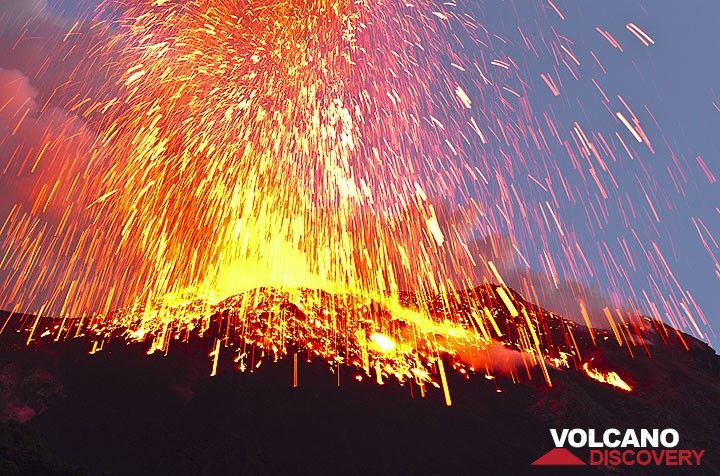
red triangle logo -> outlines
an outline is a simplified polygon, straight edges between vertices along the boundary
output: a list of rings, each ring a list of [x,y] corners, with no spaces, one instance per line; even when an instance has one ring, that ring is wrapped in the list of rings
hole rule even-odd
[[[584,462],[565,448],[554,448],[533,462],[532,465],[586,465],[586,463]]]

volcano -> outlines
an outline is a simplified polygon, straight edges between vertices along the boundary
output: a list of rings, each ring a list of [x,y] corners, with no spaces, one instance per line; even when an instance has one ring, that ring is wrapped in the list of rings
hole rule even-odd
[[[308,290],[283,291],[267,287],[230,297],[206,309],[206,319],[173,329],[162,342],[147,335],[130,339],[117,323],[142,319],[143,313],[126,308],[105,319],[80,325],[31,316],[2,316],[5,330],[0,336],[0,402],[2,406],[0,474],[17,474],[433,474],[578,474],[578,468],[530,466],[554,447],[549,428],[675,428],[681,436],[679,447],[706,449],[701,467],[673,468],[689,474],[720,474],[720,359],[707,344],[647,317],[625,322],[612,329],[593,329],[537,307],[512,290],[488,284],[454,294],[421,297],[403,293],[399,299],[403,310],[424,309],[434,327],[451,317],[480,336],[488,335],[480,351],[451,345],[452,337],[440,336],[446,383],[453,406],[443,403],[444,385],[405,372],[403,352],[378,339],[372,365],[357,345],[337,346],[327,322],[353,336],[362,328],[393,342],[410,331],[405,321],[392,318],[395,309],[379,301]],[[528,337],[521,324],[526,317],[544,357],[528,353]],[[584,466],[583,474],[622,474],[626,467]],[[184,313],[208,304],[190,300],[181,304]],[[647,466],[643,474],[666,474],[667,468]],[[479,318],[472,313],[480,304],[490,314]],[[574,454],[587,462],[587,449],[571,449]],[[429,369],[443,364],[429,360],[422,363]],[[542,376],[540,358],[546,363],[547,380]],[[232,330],[245,325],[241,340]],[[72,337],[55,343],[55,337],[66,333]],[[271,324],[282,314],[282,327]],[[269,343],[287,343],[276,350]],[[528,310],[525,318],[514,307]]]

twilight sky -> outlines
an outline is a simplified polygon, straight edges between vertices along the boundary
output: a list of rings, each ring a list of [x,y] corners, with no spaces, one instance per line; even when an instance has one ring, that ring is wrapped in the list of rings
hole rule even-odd
[[[655,155],[638,147],[639,161],[612,169],[623,193],[644,214],[649,208],[638,178],[638,167],[646,167],[656,182],[652,185],[668,203],[656,204],[658,219],[650,228],[641,220],[633,236],[620,216],[620,210],[608,210],[609,217],[602,231],[584,225],[589,219],[586,206],[566,202],[561,210],[563,225],[575,231],[579,242],[590,249],[601,239],[613,244],[622,239],[657,243],[681,287],[692,295],[714,328],[720,326],[719,272],[716,263],[719,252],[711,240],[720,238],[720,196],[717,182],[708,178],[703,168],[706,164],[711,174],[720,174],[720,70],[715,63],[720,44],[720,32],[716,24],[720,14],[720,3],[712,0],[669,1],[637,0],[606,2],[556,0],[568,20],[562,23],[562,33],[578,45],[599,55],[606,70],[601,73],[603,89],[610,94],[621,94],[640,116],[657,148]],[[53,93],[65,80],[69,72],[79,64],[80,58],[46,58],[44,54],[64,38],[78,17],[88,14],[88,4],[70,0],[5,0],[0,6],[0,104],[7,104],[0,112],[0,154],[7,155],[36,141],[43,132],[70,128],[74,135],[90,134],[83,123],[65,109],[61,100],[54,101]],[[537,111],[550,111],[559,123],[570,127],[577,121],[599,130],[617,130],[617,126],[600,104],[598,93],[590,81],[566,82],[561,96],[555,99],[538,77],[549,68],[545,61],[520,54],[527,77],[534,79],[530,101]],[[549,281],[540,260],[533,259],[533,243],[525,243],[531,270],[517,271],[515,259],[495,257],[512,284],[531,272],[536,287],[544,289],[541,305],[572,315],[573,309],[568,298],[562,285],[549,290],[543,281]],[[512,32],[517,25],[532,25],[534,10],[508,7],[508,2],[479,1],[473,14],[492,30]],[[6,214],[27,188],[32,186],[32,176],[0,179],[0,212]],[[582,284],[589,301],[600,301],[594,308],[601,309],[603,297],[619,284],[598,274]],[[648,285],[649,267],[640,260],[636,269],[627,273],[634,287],[641,290]],[[16,122],[13,115],[28,103],[37,103],[24,127],[7,139]],[[643,46],[624,26],[634,21],[656,41],[650,48]],[[620,41],[624,52],[619,53],[596,31],[596,26],[612,33]],[[686,173],[686,183],[678,187],[669,171],[677,161]],[[602,268],[601,257],[589,255],[590,268]],[[519,178],[517,187],[535,187],[530,180]],[[717,347],[718,337],[704,329],[705,336]],[[568,181],[575,177],[568,161],[566,165]],[[698,218],[708,231],[698,232]],[[705,237],[709,250],[704,247],[701,237]],[[569,184],[583,189],[579,182]]]

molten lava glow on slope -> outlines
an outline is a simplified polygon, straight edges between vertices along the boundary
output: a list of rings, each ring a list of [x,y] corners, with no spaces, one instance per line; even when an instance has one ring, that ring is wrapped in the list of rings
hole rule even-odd
[[[581,359],[569,326],[562,346],[551,341],[537,313],[517,300],[493,262],[493,253],[478,245],[477,234],[489,235],[493,251],[502,246],[494,237],[507,235],[517,263],[532,261],[555,282],[604,275],[615,287],[606,317],[619,346],[638,347],[643,323],[633,301],[680,328],[702,335],[702,312],[674,277],[659,246],[639,240],[600,241],[597,250],[582,249],[574,230],[563,225],[563,205],[583,206],[589,227],[602,228],[608,210],[618,210],[629,224],[643,220],[669,201],[643,165],[636,174],[648,202],[625,216],[627,203],[614,175],[620,166],[640,161],[639,147],[655,153],[646,121],[619,94],[612,99],[592,77],[613,123],[611,130],[592,130],[587,124],[558,125],[551,110],[535,111],[533,83],[561,97],[564,83],[590,76],[581,65],[597,55],[583,51],[553,29],[566,18],[552,2],[538,1],[524,7],[543,21],[535,32],[520,24],[518,40],[488,30],[468,1],[449,3],[346,0],[110,0],[73,35],[96,35],[85,51],[87,67],[75,69],[68,85],[68,109],[83,119],[93,133],[83,140],[79,158],[59,146],[68,137],[49,137],[47,146],[5,168],[11,171],[54,160],[53,172],[38,176],[33,205],[14,207],[2,228],[3,297],[18,310],[59,315],[63,321],[49,330],[57,338],[86,335],[148,341],[152,351],[167,351],[170,341],[209,331],[214,315],[225,312],[213,359],[227,346],[236,345],[238,366],[248,368],[248,344],[277,357],[287,353],[289,344],[301,346],[333,363],[353,363],[367,372],[433,382],[438,372],[445,383],[441,355],[472,346],[480,353],[511,338],[526,368],[537,367],[551,384],[546,365],[560,350]],[[462,290],[484,281],[499,282],[494,307],[479,301],[462,312],[434,313],[428,302],[441,295],[447,310]],[[552,58],[547,74],[529,79],[517,58],[525,54]],[[627,271],[641,259],[655,271],[643,289],[630,286]],[[627,30],[649,48],[655,40],[632,22]],[[542,304],[542,293],[526,280],[521,293]],[[302,308],[303,320],[285,318],[285,301]],[[512,329],[499,329],[497,310],[509,311]],[[568,186],[564,173],[579,174],[584,190]],[[401,290],[412,290],[414,306],[407,306]],[[81,47],[68,40],[55,54]],[[578,315],[586,316],[585,304],[578,297]],[[591,269],[587,256],[594,256],[599,269]],[[36,295],[50,296],[38,305]],[[598,29],[612,43],[618,40]]]
[[[600,382],[610,385],[628,392],[632,391],[632,387],[621,378],[617,372],[612,371],[606,372],[602,372],[596,369],[590,368],[588,363],[584,363],[583,368],[584,372],[591,378]]]

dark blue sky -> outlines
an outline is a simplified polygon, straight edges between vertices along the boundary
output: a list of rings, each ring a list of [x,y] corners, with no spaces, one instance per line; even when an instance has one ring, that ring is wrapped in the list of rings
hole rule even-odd
[[[720,93],[720,68],[717,63],[717,56],[720,51],[720,30],[716,27],[720,15],[720,2],[696,0],[678,1],[647,1],[575,2],[561,2],[566,5],[576,4],[573,15],[576,20],[571,22],[574,40],[590,37],[594,42],[603,41],[591,33],[596,25],[618,33],[628,21],[633,21],[650,33],[657,43],[648,49],[636,41],[623,41],[626,55],[617,55],[614,62],[610,55],[604,56],[607,72],[604,84],[622,92],[623,96],[635,105],[648,105],[661,127],[663,136],[680,156],[680,160],[690,162],[700,155],[716,175],[720,170],[720,113],[713,104]],[[686,201],[677,200],[677,213],[666,213],[661,216],[661,239],[679,279],[696,298],[715,327],[720,324],[719,282],[713,264],[690,221],[690,216],[701,217],[717,238],[720,231],[718,216],[720,193],[717,183],[710,185],[700,173],[693,173],[686,189]],[[647,162],[654,167],[653,174],[669,190],[672,186],[662,169],[670,160],[660,153]],[[687,167],[698,172],[693,163]],[[717,336],[712,339],[717,346]]]
[[[720,192],[716,183],[711,185],[692,163],[700,155],[715,174],[720,173],[720,113],[713,104],[720,93],[720,68],[717,63],[717,56],[720,51],[720,29],[716,26],[720,15],[720,2],[708,0],[672,1],[648,1],[573,2],[555,2],[566,9],[569,30],[574,41],[588,41],[596,51],[603,51],[598,45],[604,41],[594,31],[596,25],[613,32],[622,32],[626,23],[633,20],[655,39],[656,44],[648,49],[628,35],[621,37],[625,55],[603,55],[607,71],[603,84],[609,89],[620,91],[629,102],[637,106],[647,105],[662,128],[662,136],[693,172],[686,190],[687,198],[676,201],[677,213],[661,213],[660,241],[680,282],[692,293],[716,328],[720,323],[719,281],[713,263],[701,244],[698,234],[689,221],[692,216],[701,218],[716,238],[720,231],[718,215]],[[663,170],[671,160],[662,150],[647,162],[661,185],[671,189],[672,184]],[[592,121],[604,121],[599,117],[588,117]],[[608,232],[622,234],[622,228]],[[711,338],[717,347],[718,340],[716,336]]]

